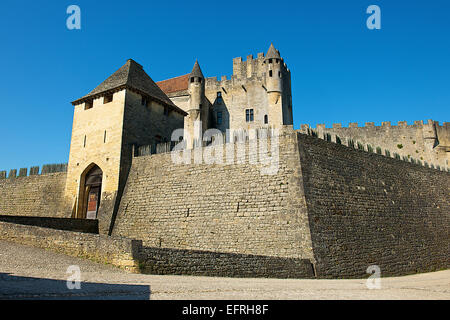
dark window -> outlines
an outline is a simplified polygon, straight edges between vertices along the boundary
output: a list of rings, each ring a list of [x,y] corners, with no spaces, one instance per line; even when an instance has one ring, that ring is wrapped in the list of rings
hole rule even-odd
[[[195,80],[195,78],[193,76],[191,79],[190,77],[190,81],[192,84]]]
[[[113,94],[107,94],[109,95],[105,95],[104,98],[104,104],[108,103],[113,101]]]
[[[168,107],[164,107],[164,116],[168,116],[169,112],[169,108]]]
[[[217,113],[217,123],[218,125],[222,124],[222,112],[220,111],[218,112]]]
[[[221,92],[217,92],[217,98],[221,98],[222,96]]]
[[[104,132],[104,143],[106,143],[106,129]]]
[[[86,147],[86,136],[85,134],[84,139],[83,147]]]
[[[272,63],[272,59],[269,59],[269,63]]]
[[[268,124],[268,115],[265,115],[264,118],[264,124]]]
[[[254,110],[252,109],[246,109],[246,122],[253,122],[254,120]]]
[[[281,71],[278,72],[279,78],[283,77],[282,76]]]
[[[272,70],[269,70],[269,77],[272,77]]]
[[[141,104],[145,106],[146,107],[148,107],[148,99],[146,97],[142,97]]]
[[[93,107],[93,102],[91,99],[90,101],[86,101],[85,104],[85,110],[87,110]]]

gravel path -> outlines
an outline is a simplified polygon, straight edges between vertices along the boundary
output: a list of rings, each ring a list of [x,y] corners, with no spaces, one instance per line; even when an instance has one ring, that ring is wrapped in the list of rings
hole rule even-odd
[[[0,241],[0,299],[150,299],[297,299],[445,299],[450,300],[450,270],[409,276],[381,279],[381,289],[375,290],[366,289],[366,280],[312,280],[229,278],[181,276],[167,276],[131,274],[117,268],[37,248]],[[73,265],[79,266],[81,273],[81,289],[68,290],[67,285],[67,268]]]

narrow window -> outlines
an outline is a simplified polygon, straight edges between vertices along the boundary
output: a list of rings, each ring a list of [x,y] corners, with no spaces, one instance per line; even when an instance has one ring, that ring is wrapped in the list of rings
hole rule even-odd
[[[85,134],[84,139],[83,147],[86,147],[86,136]]]
[[[164,116],[168,116],[169,112],[169,111],[168,107],[164,107]]]
[[[90,101],[86,101],[85,104],[85,110],[91,109],[93,106],[93,100],[88,100]]]
[[[269,63],[272,63],[272,59],[269,59]]]
[[[113,94],[109,94],[104,96],[104,102],[103,100],[104,104],[114,101],[113,100]]]
[[[268,115],[265,115],[264,118],[264,124],[268,124]]]
[[[252,109],[246,109],[246,122],[253,122],[254,120],[254,110]]]
[[[104,143],[106,143],[106,129],[104,132]]]
[[[223,112],[219,111],[217,113],[217,123],[218,125],[222,124],[222,113]]]
[[[269,70],[269,77],[272,77],[272,70]]]
[[[195,79],[193,76],[190,80],[191,84],[192,83],[196,80]]]
[[[283,77],[282,76],[281,71],[278,72],[279,78]]]

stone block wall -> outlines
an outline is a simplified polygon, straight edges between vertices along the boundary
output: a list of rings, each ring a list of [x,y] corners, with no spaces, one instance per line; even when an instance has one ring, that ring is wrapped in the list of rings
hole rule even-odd
[[[142,251],[141,271],[145,273],[158,274],[170,274],[227,277],[264,277],[269,278],[273,277],[280,278],[314,278],[314,270],[310,260],[306,259],[277,257],[229,253],[223,253],[207,251],[173,249],[144,247]]]
[[[22,225],[4,222],[0,222],[0,240],[4,240],[22,244],[51,250],[65,254],[78,257],[85,258],[98,262],[111,264],[125,269],[131,271],[139,271],[139,254],[142,248],[142,244],[140,241],[123,238],[111,237],[101,235],[51,229],[34,226]]]
[[[450,267],[449,245],[450,241],[449,223],[450,219],[450,173],[358,150],[341,145],[324,141],[307,135],[298,134],[301,166],[314,254],[318,277],[367,277],[366,270],[369,265],[378,265],[381,269],[382,276],[401,275],[411,273],[433,271]]]
[[[7,215],[34,216],[51,217],[70,217],[71,211],[70,205],[67,205],[64,201],[64,191],[67,173],[63,172],[54,173],[39,175],[32,175],[28,176],[4,179],[0,179],[0,215]]]
[[[227,151],[223,153],[224,164],[207,164],[203,161],[199,164],[174,164],[169,153],[134,158],[120,206],[114,229],[113,235],[136,238],[143,241],[144,246],[160,248],[171,248],[257,255],[310,259],[312,255],[305,201],[301,183],[301,171],[295,134],[278,137],[280,144],[278,170],[274,175],[261,175],[262,164],[251,164],[249,159],[255,159],[256,153],[248,151],[249,143],[233,145],[233,152],[239,145],[247,147],[245,162],[241,163],[226,164]],[[211,147],[194,149],[206,153]]]

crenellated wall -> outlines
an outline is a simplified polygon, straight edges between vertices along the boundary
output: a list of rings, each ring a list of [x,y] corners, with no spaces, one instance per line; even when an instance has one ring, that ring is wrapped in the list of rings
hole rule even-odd
[[[360,150],[329,142],[310,136],[299,134],[299,145],[301,166],[316,268],[318,277],[336,278],[341,277],[367,277],[366,269],[372,264],[380,267],[382,276],[402,275],[412,273],[434,271],[450,267],[449,245],[450,241],[450,173]]]
[[[413,125],[408,125],[406,121],[400,121],[397,125],[393,125],[389,122],[383,122],[381,126],[375,126],[373,122],[369,122],[362,126],[358,126],[358,123],[350,123],[348,127],[344,127],[339,123],[333,124],[332,128],[326,128],[324,124],[319,124],[316,128],[312,128],[307,125],[301,125],[300,132],[307,133],[308,129],[315,131],[320,138],[327,134],[332,135],[332,140],[335,141],[337,135],[345,145],[349,139],[362,143],[366,146],[369,144],[375,151],[377,147],[382,149],[383,155],[387,149],[392,156],[397,153],[401,158],[405,157],[417,161],[425,162],[431,165],[449,168],[450,152],[450,123],[445,122],[441,126],[438,121],[429,120],[425,123],[422,121],[415,121]]]
[[[12,170],[8,178],[6,178],[6,172],[0,175],[0,215],[36,216],[51,217],[62,217],[69,218],[71,214],[71,210],[70,205],[64,201],[64,191],[67,174],[66,172],[58,172],[48,173],[55,170],[65,171],[66,165],[54,165],[52,166],[44,166],[41,174],[39,174],[39,167],[32,167],[29,176],[26,175],[26,169],[21,169],[22,175],[16,176],[15,174],[16,170]]]

